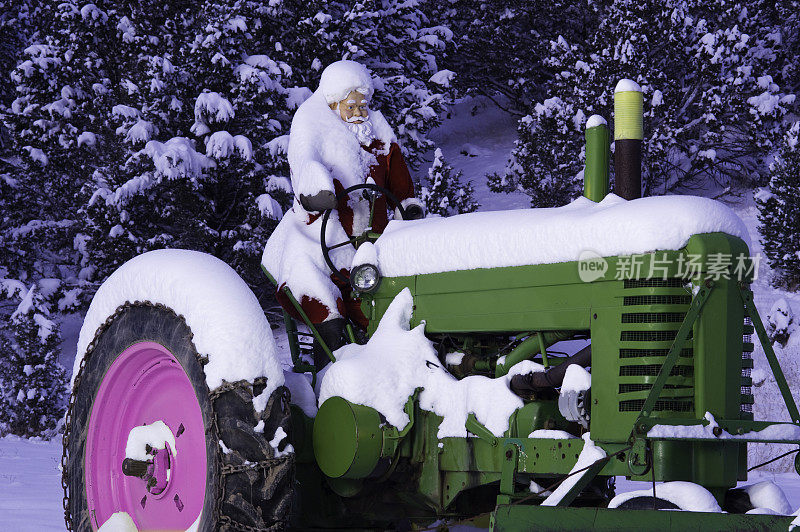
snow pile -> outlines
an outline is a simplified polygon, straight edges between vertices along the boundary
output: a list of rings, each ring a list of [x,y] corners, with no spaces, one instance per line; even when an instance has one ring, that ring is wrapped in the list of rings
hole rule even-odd
[[[194,141],[184,137],[174,137],[163,143],[153,140],[149,141],[145,146],[143,153],[149,156],[152,160],[157,173],[169,179],[175,179],[179,177],[199,177],[205,169],[215,167],[215,162],[211,159],[196,151]]]
[[[753,431],[738,435],[733,435],[722,429],[720,436],[714,436],[713,430],[719,426],[711,412],[706,412],[704,418],[708,421],[708,425],[654,425],[648,432],[647,437],[652,438],[691,438],[714,439],[742,439],[765,440],[800,440],[800,427],[787,423],[783,424],[777,423],[769,426],[759,431]]]
[[[591,389],[591,374],[584,368],[575,364],[571,364],[567,367],[560,391],[561,395],[569,392],[580,392]]]
[[[73,372],[73,382],[85,353],[97,330],[119,306],[129,302],[146,302],[162,304],[184,317],[193,334],[193,341],[199,353],[210,360],[204,367],[207,385],[213,390],[225,381],[252,380],[259,377],[267,377],[266,395],[284,382],[271,329],[255,296],[233,269],[215,257],[199,252],[184,250],[156,250],[137,256],[121,266],[101,285],[91,303],[81,329]]]
[[[39,162],[43,166],[47,166],[49,159],[45,152],[38,148],[30,146],[24,146],[23,149],[27,151],[32,160]]]
[[[168,443],[174,457],[177,456],[177,449],[174,435],[167,425],[163,421],[159,420],[151,424],[133,427],[129,433],[126,445],[125,457],[142,461],[146,461],[151,458],[146,451],[146,446],[161,450],[165,449]]]
[[[202,93],[197,97],[194,108],[194,113],[196,122],[205,124],[212,123],[222,123],[227,122],[234,118],[235,112],[231,103],[223,96],[216,92],[207,91]]]
[[[456,74],[450,70],[444,69],[439,71],[430,77],[429,81],[443,87],[450,87],[452,81]]]
[[[296,195],[313,195],[322,190],[333,190],[333,179],[337,180],[346,188],[355,184],[363,183],[370,166],[377,163],[375,157],[364,149],[337,112],[330,109],[329,102],[340,101],[328,99],[339,97],[344,90],[343,98],[351,91],[361,89],[370,76],[363,67],[351,61],[342,61],[331,64],[323,73],[321,83],[316,92],[300,105],[293,118],[288,146],[288,160],[291,168],[293,189]],[[396,142],[396,136],[380,111],[370,110],[369,119],[374,137],[382,142],[387,153],[392,142]]]
[[[83,132],[78,136],[77,143],[78,147],[85,145],[89,147],[95,146],[97,139],[95,134],[91,132]]]
[[[712,494],[702,486],[690,482],[680,481],[673,481],[656,484],[655,489],[656,497],[666,500],[674,504],[684,511],[721,513],[721,508]],[[636,497],[653,497],[653,488],[622,493],[616,496],[609,503],[608,508],[616,508],[626,501]]]
[[[555,263],[578,260],[582,252],[591,251],[602,257],[643,253],[659,250],[679,250],[693,234],[721,232],[742,238],[749,245],[747,228],[736,214],[722,203],[706,198],[690,196],[671,196],[649,197],[627,201],[611,193],[598,204],[582,196],[564,207],[471,213],[444,218],[433,218],[411,221],[392,221],[376,243],[381,273],[389,277],[471,269]]]
[[[280,451],[280,445],[283,441],[288,436],[283,427],[279,426],[276,430],[273,438],[269,443],[274,451],[274,458],[280,458],[294,452],[293,446],[290,444],[285,445],[284,449]]]
[[[769,480],[742,487],[747,492],[754,509],[747,513],[753,513],[757,510],[762,510],[760,513],[769,513],[770,512],[780,515],[791,515],[792,511],[791,507],[784,493],[778,485]],[[766,512],[762,511],[769,510]]]
[[[551,439],[577,439],[577,437],[565,431],[559,430],[539,429],[535,430],[528,435],[528,438]]]
[[[115,512],[98,530],[98,532],[139,532],[132,518],[125,512]]]
[[[442,368],[431,343],[424,335],[424,323],[409,331],[413,302],[410,290],[404,289],[395,298],[384,315],[375,333],[366,345],[349,344],[334,352],[337,361],[329,366],[321,381],[319,404],[334,396],[340,396],[351,402],[372,407],[385,416],[388,423],[402,430],[410,420],[402,408],[417,388],[423,388],[419,398],[420,407],[444,417],[437,434],[439,438],[468,436],[465,423],[469,414],[474,413],[479,422],[495,435],[500,437],[508,428],[510,415],[523,405],[522,400],[510,391],[508,384],[511,375],[542,368],[533,362],[516,365],[507,377],[496,379],[480,376],[469,376],[459,381]]]
[[[799,328],[795,318],[792,307],[786,299],[781,296],[772,306],[767,318],[766,328],[770,341],[778,343],[785,348]],[[795,339],[792,343],[792,346],[796,343]]]
[[[585,468],[606,457],[606,452],[601,448],[595,445],[590,438],[590,433],[585,433],[583,437],[585,443],[576,463],[571,470],[570,474]],[[556,506],[573,486],[580,480],[583,475],[588,474],[588,469],[582,473],[569,476],[540,504],[543,506]]]
[[[620,92],[642,92],[641,88],[638,83],[632,80],[628,79],[621,79],[617,84],[614,90],[615,93]]]
[[[378,259],[374,244],[370,242],[365,242],[359,246],[354,255],[351,266],[351,270],[358,266],[368,264],[373,265],[377,265]]]
[[[255,201],[260,213],[265,216],[271,219],[280,220],[283,214],[280,204],[267,192],[256,197]]]
[[[318,90],[324,97],[327,103],[337,103],[341,101],[354,89],[370,100],[374,90],[372,79],[368,70],[358,62],[346,60],[331,63],[322,73]]]
[[[246,137],[242,135],[232,135],[226,131],[217,131],[210,135],[206,140],[206,156],[218,160],[229,157],[235,154],[239,156],[244,160],[252,160],[253,154],[251,141]]]
[[[445,361],[446,365],[451,366],[458,366],[462,363],[465,353],[461,352],[453,352],[445,354]]]
[[[607,121],[601,116],[596,114],[591,116],[590,116],[585,125],[585,128],[588,129],[602,125],[607,125]]]

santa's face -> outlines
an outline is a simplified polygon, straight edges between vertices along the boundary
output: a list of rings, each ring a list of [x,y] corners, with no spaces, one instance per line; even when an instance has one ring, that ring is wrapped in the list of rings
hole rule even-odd
[[[331,104],[331,108],[339,113],[340,117],[346,122],[350,123],[359,124],[368,119],[368,101],[364,95],[357,91],[353,91],[348,94],[346,98],[337,103]]]

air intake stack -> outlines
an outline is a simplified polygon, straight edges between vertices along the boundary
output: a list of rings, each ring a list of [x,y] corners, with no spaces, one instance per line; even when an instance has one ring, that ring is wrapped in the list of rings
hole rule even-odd
[[[643,97],[640,86],[633,80],[623,79],[616,85],[614,99],[615,179],[615,193],[619,196],[628,200],[640,198],[642,194],[641,175],[641,148],[643,137]]]

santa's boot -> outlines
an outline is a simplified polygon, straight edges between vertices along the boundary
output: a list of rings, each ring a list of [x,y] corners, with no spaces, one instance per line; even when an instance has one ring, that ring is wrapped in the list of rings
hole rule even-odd
[[[345,318],[335,318],[315,325],[318,332],[324,342],[332,352],[348,343],[345,330],[346,322]],[[331,361],[316,339],[314,340],[313,353],[314,364],[318,372]]]

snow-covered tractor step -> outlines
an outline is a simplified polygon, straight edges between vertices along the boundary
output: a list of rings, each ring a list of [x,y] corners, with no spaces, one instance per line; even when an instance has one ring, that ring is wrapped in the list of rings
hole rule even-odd
[[[274,530],[286,527],[292,499],[294,454],[287,438],[289,427],[289,398],[278,360],[271,330],[254,295],[230,267],[210,255],[182,250],[159,250],[136,257],[115,271],[100,288],[90,306],[80,336],[64,439],[63,478],[67,527],[75,531],[98,529],[113,517],[118,521],[123,513],[142,530]]]

